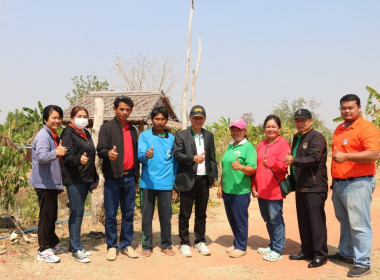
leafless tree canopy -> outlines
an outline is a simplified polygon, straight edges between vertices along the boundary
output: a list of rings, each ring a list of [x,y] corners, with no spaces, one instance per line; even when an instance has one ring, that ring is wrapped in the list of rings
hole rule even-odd
[[[175,82],[177,73],[173,70],[176,63],[166,56],[160,60],[150,60],[148,57],[139,55],[138,57],[133,56],[126,60],[120,57],[116,57],[116,61],[114,65],[114,71],[121,79],[121,81],[111,83],[117,90],[133,91],[159,91],[163,90],[166,94],[170,94]]]

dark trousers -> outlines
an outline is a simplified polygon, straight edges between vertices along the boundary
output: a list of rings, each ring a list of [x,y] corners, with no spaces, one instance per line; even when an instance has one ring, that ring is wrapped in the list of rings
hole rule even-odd
[[[203,178],[195,181],[193,188],[189,191],[185,192],[180,192],[180,203],[179,226],[179,234],[181,241],[180,241],[182,245],[190,245],[189,234],[189,220],[191,216],[193,205],[195,202],[195,212],[194,233],[195,237],[194,244],[201,242],[205,242],[206,219],[207,217],[206,213],[208,200],[209,196],[209,190],[207,176],[203,176]]]
[[[235,248],[246,252],[247,247],[248,235],[248,208],[250,203],[250,199],[251,193],[243,194],[239,195],[237,194],[229,194],[223,192],[223,199],[228,220],[234,236],[234,240],[233,244]]]
[[[315,192],[311,193],[303,192],[296,192],[296,203],[298,223],[301,242],[301,249],[304,255],[312,257],[326,259],[328,254],[327,243],[327,234],[325,210],[324,209],[327,196],[327,192]]]
[[[38,231],[38,235],[39,251],[41,252],[49,248],[53,248],[60,242],[58,237],[55,232],[55,222],[57,221],[58,201],[58,190],[46,189],[36,189],[35,190],[37,194],[40,210],[39,214]]]
[[[171,203],[172,197],[172,190],[157,190],[141,188],[140,191],[140,202],[142,217],[142,244],[143,250],[153,250],[153,245],[152,222],[155,206],[155,201],[157,196],[158,211],[161,231],[161,249],[167,249],[172,248],[171,233],[171,227],[172,207]]]

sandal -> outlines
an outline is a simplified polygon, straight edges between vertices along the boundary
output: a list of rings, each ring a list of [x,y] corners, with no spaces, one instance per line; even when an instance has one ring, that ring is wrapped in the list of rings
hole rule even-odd
[[[270,248],[270,247],[265,248],[261,247],[260,246],[257,250],[258,253],[268,255],[266,254],[270,254],[272,251]]]
[[[274,251],[271,252],[271,253],[264,256],[263,259],[265,260],[274,262],[275,261],[280,260],[284,257],[283,256]]]

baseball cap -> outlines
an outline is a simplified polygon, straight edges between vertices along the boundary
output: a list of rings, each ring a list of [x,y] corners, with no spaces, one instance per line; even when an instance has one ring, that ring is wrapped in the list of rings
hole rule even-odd
[[[311,112],[307,109],[300,109],[295,112],[294,119],[298,118],[303,119],[312,119],[312,115]]]
[[[240,129],[243,129],[247,128],[246,122],[244,120],[240,119],[234,121],[230,124],[230,128],[232,127],[236,127]]]
[[[194,105],[196,106],[193,106],[190,112],[190,116],[193,117],[197,116],[206,117],[206,113],[204,107],[199,105]]]

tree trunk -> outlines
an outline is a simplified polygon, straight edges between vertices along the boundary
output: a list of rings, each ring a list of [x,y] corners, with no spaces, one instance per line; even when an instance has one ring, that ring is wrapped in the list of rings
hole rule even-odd
[[[96,169],[99,176],[99,183],[97,188],[92,191],[91,200],[92,221],[94,225],[95,224],[101,222],[104,224],[104,194],[103,196],[104,190],[104,178],[101,172],[101,162],[100,158],[96,155],[95,163]],[[103,124],[104,102],[102,98],[94,98],[94,121],[92,131],[92,137],[95,147],[97,146],[100,126]]]
[[[194,9],[194,1],[190,0],[190,4],[191,6],[189,19],[188,36],[187,50],[186,59],[186,69],[185,82],[183,91],[182,104],[182,128],[185,129],[187,128],[187,94],[190,70],[190,54],[191,36],[192,20]]]
[[[202,49],[201,42],[201,37],[202,36],[198,35],[199,44],[198,45],[198,55],[197,59],[196,66],[195,70],[193,70],[192,90],[191,95],[192,106],[196,105],[195,104],[195,90],[196,80],[199,68],[200,61]]]

